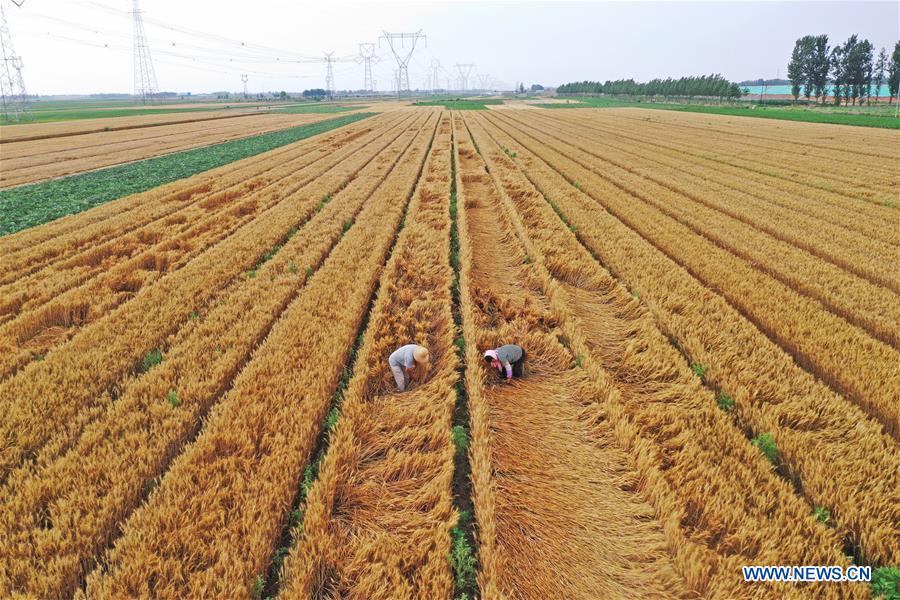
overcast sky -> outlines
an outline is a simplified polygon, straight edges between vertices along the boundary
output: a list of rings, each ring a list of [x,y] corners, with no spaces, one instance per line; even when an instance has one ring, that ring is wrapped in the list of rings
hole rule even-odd
[[[361,89],[364,69],[351,59],[361,42],[377,42],[381,32],[423,32],[428,38],[416,47],[409,68],[411,87],[427,88],[431,61],[441,61],[440,85],[456,75],[456,63],[475,63],[475,70],[511,86],[518,81],[551,85],[582,79],[650,78],[719,72],[735,81],[763,77],[783,76],[795,38],[808,33],[828,33],[833,44],[855,33],[890,51],[900,35],[900,2],[415,2],[411,3],[266,0],[241,1],[189,0],[140,0],[160,90],[183,92],[236,91],[242,88],[241,74],[248,74],[250,91],[295,90],[325,86],[325,65],[315,60],[326,50],[345,60],[334,65],[336,89]],[[23,57],[25,83],[30,94],[129,92],[133,91],[131,0],[27,0],[21,8],[2,0],[17,53]],[[378,89],[389,90],[396,63],[382,40],[374,70]]]

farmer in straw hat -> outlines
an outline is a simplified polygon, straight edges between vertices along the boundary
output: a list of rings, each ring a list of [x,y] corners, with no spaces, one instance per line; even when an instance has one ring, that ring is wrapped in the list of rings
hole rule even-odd
[[[497,368],[502,378],[505,374],[505,381],[510,384],[513,377],[523,377],[524,373],[524,365],[526,357],[526,351],[521,347],[514,344],[507,344],[498,348],[485,351],[484,356],[484,361],[489,364],[491,368]]]
[[[429,356],[429,352],[425,347],[414,344],[407,344],[399,348],[392,353],[389,358],[389,365],[395,379],[398,391],[404,392],[412,379],[418,379],[424,376],[427,371]]]

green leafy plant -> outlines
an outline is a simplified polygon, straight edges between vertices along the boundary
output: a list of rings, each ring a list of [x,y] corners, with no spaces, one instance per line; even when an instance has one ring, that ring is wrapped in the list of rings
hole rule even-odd
[[[199,316],[198,312],[196,311],[191,311],[188,318],[190,319],[188,320],[196,320]]]
[[[815,506],[812,513],[815,518],[820,522],[827,525],[830,519],[830,511],[826,507],[822,506]]]
[[[723,411],[727,412],[731,412],[734,406],[734,400],[727,394],[720,389],[716,396],[716,400],[717,404]]]
[[[33,360],[36,362],[41,362],[43,361],[45,357],[43,354],[38,353],[33,356]]]
[[[900,600],[900,567],[892,566],[886,566],[873,569],[870,585],[871,594],[873,598],[884,598],[887,600]]]
[[[771,433],[766,432],[757,436],[751,440],[752,445],[759,449],[772,464],[777,464],[778,456],[777,447]]]
[[[580,368],[583,367],[585,358],[584,354],[580,353],[576,356],[575,365]]]
[[[176,408],[180,405],[181,401],[177,393],[174,389],[170,389],[166,396],[167,401],[172,408]]]
[[[352,226],[353,225],[353,221],[352,220],[348,220],[343,223],[342,228],[342,234],[346,233]]]
[[[306,271],[306,277],[308,278],[312,276],[314,271],[313,267],[311,266],[307,266]]]
[[[256,277],[256,268],[252,268],[254,269],[251,269],[246,272],[246,276],[251,279]]]
[[[264,576],[260,574],[258,574],[253,581],[251,592],[254,599],[261,600],[265,588],[266,582]]]
[[[697,377],[701,379],[701,381],[705,382],[706,378],[707,367],[699,363],[692,363],[691,368],[694,373]]]
[[[469,444],[468,434],[464,426],[457,425],[452,427],[452,440],[457,452],[463,456],[467,451]]]
[[[334,428],[340,416],[340,411],[338,406],[334,406],[330,411],[326,417],[325,422],[325,427],[326,431],[331,432]]]
[[[451,528],[451,536],[452,542],[451,551],[447,556],[455,576],[456,598],[468,597],[463,595],[475,588],[477,562],[464,530],[463,517],[461,513],[457,527]]]
[[[141,366],[141,372],[145,372],[162,362],[163,358],[163,354],[159,348],[152,350],[142,359]]]
[[[466,346],[465,339],[461,336],[454,339],[454,346],[456,347],[459,358],[464,358],[466,350]]]
[[[288,265],[288,269],[290,273],[295,274],[298,272],[298,268],[296,262],[293,260],[291,260]]]
[[[297,227],[292,227],[288,234],[288,240],[292,239],[297,233],[298,231]]]

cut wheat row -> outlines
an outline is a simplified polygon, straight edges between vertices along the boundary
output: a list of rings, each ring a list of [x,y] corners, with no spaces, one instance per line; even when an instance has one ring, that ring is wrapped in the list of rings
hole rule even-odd
[[[722,190],[717,193],[709,193],[712,186],[703,179],[685,183],[685,176],[676,174],[674,181],[657,175],[659,168],[641,169],[632,165],[640,159],[631,158],[625,161],[617,159],[618,149],[603,151],[604,143],[597,143],[575,132],[576,139],[561,138],[558,133],[559,126],[539,126],[518,122],[515,126],[534,132],[549,143],[558,144],[578,162],[626,190],[639,195],[658,192],[682,194],[700,205],[719,211],[744,222],[778,239],[808,251],[814,255],[876,284],[890,287],[894,291],[900,291],[900,277],[889,268],[900,256],[900,249],[894,244],[880,243],[861,233],[849,231],[793,211],[786,211],[763,201],[758,201],[739,192]],[[597,169],[595,165],[597,158],[601,158],[616,172],[607,174],[606,169]]]
[[[8,284],[55,261],[64,260],[85,249],[132,231],[155,220],[172,216],[171,228],[183,229],[183,225],[174,213],[200,200],[224,195],[228,198],[235,198],[270,184],[285,176],[279,169],[290,161],[300,159],[295,168],[309,164],[380,127],[386,117],[374,117],[252,157],[146,191],[102,204],[90,210],[58,219],[54,221],[0,238],[0,251],[6,267],[0,278],[0,284]]]
[[[693,184],[688,185],[658,184],[662,181],[677,182],[682,176],[679,170],[648,166],[644,168],[641,160],[633,157],[623,160],[606,152],[594,144],[590,157],[605,161],[599,165],[591,159],[591,169],[623,187],[657,209],[723,248],[746,260],[795,290],[819,301],[835,314],[864,329],[874,337],[896,348],[900,347],[900,333],[895,325],[900,321],[900,296],[890,290],[861,279],[776,237],[772,237],[695,199],[715,195],[701,186]],[[744,204],[741,199],[724,194],[719,196],[726,207]]]
[[[329,594],[370,599],[404,597],[451,598],[454,582],[446,556],[450,553],[450,529],[456,522],[451,489],[455,453],[451,438],[451,418],[454,407],[458,360],[455,355],[451,291],[449,194],[450,190],[450,115],[444,112],[422,177],[410,205],[405,223],[381,279],[377,296],[342,404],[340,416],[315,484],[309,490],[301,524],[291,532],[296,546],[286,558],[280,592],[285,598],[316,597]],[[395,393],[386,366],[389,353],[405,343],[416,343],[429,349],[431,365],[425,379],[402,394]]]
[[[874,239],[897,245],[896,227],[897,211],[888,207],[867,203],[795,182],[753,172],[723,163],[707,152],[696,155],[681,148],[673,150],[667,145],[677,137],[676,132],[666,130],[669,135],[661,139],[648,136],[638,127],[623,126],[618,122],[615,128],[607,127],[589,119],[553,119],[550,123],[557,129],[567,122],[573,127],[569,130],[579,136],[585,136],[591,141],[613,149],[613,156],[637,157],[651,165],[664,165],[678,170],[679,175],[675,180],[684,179],[704,183],[702,199],[720,190],[728,194],[737,194],[751,204],[776,210],[794,219],[794,215],[802,219],[811,218],[819,222],[824,221],[833,227],[863,236],[858,242],[870,245]],[[771,220],[763,223],[770,226]],[[651,176],[655,172],[644,172]],[[634,164],[629,158],[628,165]]]
[[[643,192],[637,194],[597,173],[589,158],[573,147],[545,136],[539,142],[521,128],[511,135],[525,145],[538,143],[578,171],[567,171],[570,181],[576,181],[608,210],[707,285],[717,290],[748,319],[774,340],[800,364],[858,405],[882,424],[890,435],[900,438],[900,405],[896,401],[900,388],[900,354],[890,346],[869,336],[865,332],[823,308],[821,304],[797,292],[757,269],[751,264],[712,243],[640,199],[647,195]],[[864,372],[856,367],[861,364],[867,365]]]
[[[72,443],[61,435],[54,436],[33,462],[14,472],[1,492],[0,535],[8,542],[0,552],[0,563],[6,565],[5,581],[0,581],[0,589],[46,597],[70,597],[103,550],[115,540],[118,525],[135,509],[199,425],[207,412],[249,360],[252,350],[263,341],[278,317],[303,288],[311,273],[318,269],[351,222],[353,227],[369,228],[375,215],[372,208],[359,213],[368,197],[382,184],[417,133],[410,131],[401,136],[358,173],[357,177],[327,203],[250,278],[241,278],[222,290],[200,313],[167,341],[163,361],[146,373],[126,381],[116,402]],[[178,405],[166,403],[171,392]],[[42,535],[52,525],[53,537]],[[52,554],[52,564],[44,559]]]
[[[787,472],[797,478],[811,504],[829,508],[839,533],[859,548],[867,560],[883,564],[897,563],[896,507],[900,505],[900,461],[895,442],[859,410],[797,366],[788,355],[731,307],[724,299],[691,276],[676,263],[605,210],[593,197],[569,184],[570,178],[582,179],[588,173],[540,143],[520,143],[492,124],[491,131],[507,147],[515,148],[524,173],[576,230],[578,239],[645,303],[663,332],[674,339],[695,364],[703,365],[706,381],[732,398],[739,425],[755,433],[770,432],[777,444],[779,460]],[[606,196],[621,192],[603,190]]]
[[[290,506],[348,356],[348,352],[367,311],[381,269],[424,162],[437,120],[433,116],[396,169],[366,204],[372,216],[366,227],[351,227],[295,301],[291,303],[222,400],[213,408],[199,436],[177,459],[144,505],[134,512],[123,527],[123,536],[87,581],[86,597],[154,596],[158,598],[209,597],[250,598],[255,578],[265,573],[279,535],[287,521]]]
[[[466,118],[505,204],[549,294],[554,311],[575,352],[582,356],[582,365],[600,393],[586,400],[585,412],[597,429],[609,428],[609,435],[627,453],[640,476],[636,488],[655,510],[664,527],[668,547],[680,576],[699,594],[719,597],[743,595],[747,592],[739,570],[742,564],[846,561],[839,550],[838,536],[814,520],[810,506],[795,497],[789,484],[779,479],[765,460],[730,423],[728,417],[717,408],[712,393],[702,387],[678,353],[654,326],[651,317],[583,248],[545,200],[482,127],[481,119]],[[749,488],[770,500],[762,504],[745,492]],[[754,597],[769,597],[774,589],[760,587]],[[718,503],[706,502],[713,484]]]
[[[0,403],[7,417],[0,426],[3,443],[0,453],[0,479],[5,478],[9,469],[28,457],[55,432],[81,426],[78,416],[90,411],[99,394],[112,390],[121,377],[135,368],[149,351],[160,346],[167,336],[184,322],[224,285],[259,262],[265,252],[286,239],[291,230],[302,225],[312,216],[323,197],[344,187],[390,140],[384,139],[340,163],[322,176],[262,214],[233,234],[177,271],[146,288],[114,312],[80,330],[70,341],[49,353],[43,361],[29,363],[14,376],[0,384]]]
[[[3,148],[2,173],[0,177],[0,189],[65,176],[185,150],[252,136],[324,120],[333,116],[327,113],[312,114],[275,114],[243,119],[227,119],[213,122],[212,126],[206,122],[173,125],[117,132],[107,132],[12,144]]]
[[[336,164],[364,150],[367,144],[386,134],[380,132],[364,137],[306,168],[284,169],[285,176],[276,182],[234,199],[223,193],[197,202],[176,213],[186,228],[181,231],[171,225],[173,217],[154,222],[56,265],[51,266],[4,288],[5,301],[0,306],[0,314],[9,317],[0,327],[0,347],[6,348],[6,355],[0,361],[0,377],[9,375],[26,363],[35,354],[44,354],[76,333],[79,327],[101,318],[157,280],[178,270],[194,258],[317,178]]]
[[[500,194],[460,119],[456,131],[461,249],[464,255],[461,288],[462,311],[467,343],[467,382],[473,437],[473,475],[483,597],[564,598],[623,597],[638,589],[648,596],[686,597],[687,589],[667,551],[662,523],[654,517],[652,507],[632,492],[638,481],[627,456],[610,440],[610,430],[584,419],[583,406],[604,393],[577,365],[576,355],[562,330],[541,269],[520,242]],[[479,350],[512,341],[522,345],[528,353],[528,376],[509,385],[491,384],[484,371]],[[476,460],[476,442],[484,449],[488,461]]]

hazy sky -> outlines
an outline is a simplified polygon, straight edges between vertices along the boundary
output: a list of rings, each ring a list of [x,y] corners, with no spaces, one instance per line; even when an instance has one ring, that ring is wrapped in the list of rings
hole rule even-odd
[[[377,42],[382,31],[424,31],[428,43],[416,48],[409,70],[411,87],[426,88],[432,59],[441,61],[440,84],[456,74],[455,63],[474,63],[477,70],[511,86],[518,81],[551,85],[582,79],[650,78],[719,72],[733,80],[784,75],[795,38],[808,33],[828,33],[833,44],[855,33],[890,51],[900,35],[900,2],[875,2],[354,2],[266,0],[243,1],[185,0],[141,0],[160,90],[201,92],[242,89],[240,74],[248,73],[250,90],[297,90],[324,86],[325,64],[313,61],[325,50],[349,59],[334,66],[336,89],[362,88],[363,67],[351,60],[361,42]],[[25,81],[30,94],[129,92],[133,91],[131,0],[27,0],[21,9],[2,0],[17,53],[23,57]],[[382,40],[374,70],[378,89],[389,90],[396,63]]]

